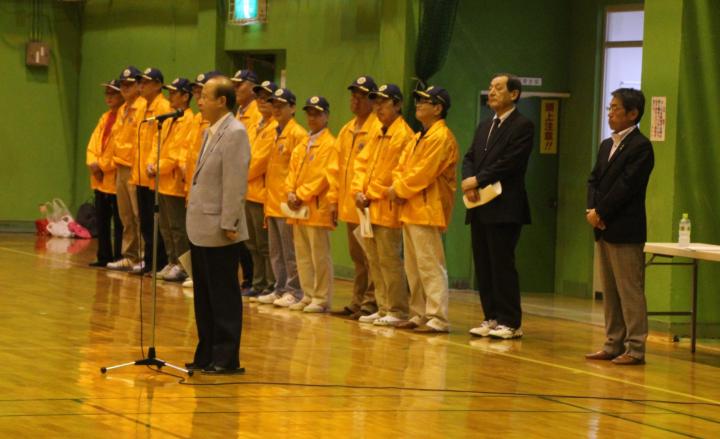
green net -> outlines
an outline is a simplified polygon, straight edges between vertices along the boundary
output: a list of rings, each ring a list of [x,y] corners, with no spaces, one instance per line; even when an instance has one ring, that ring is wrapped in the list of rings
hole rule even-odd
[[[452,35],[459,0],[420,0],[420,20],[415,58],[415,71],[419,82],[418,87],[425,87],[429,79],[442,68],[447,56]]]

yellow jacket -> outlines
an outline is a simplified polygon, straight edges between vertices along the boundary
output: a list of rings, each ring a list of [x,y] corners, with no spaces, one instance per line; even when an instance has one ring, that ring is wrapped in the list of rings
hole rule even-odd
[[[202,113],[198,112],[194,116],[191,128],[188,134],[188,144],[189,146],[186,151],[184,157],[182,157],[180,166],[185,168],[185,176],[184,180],[185,184],[184,188],[186,196],[189,195],[191,184],[200,150],[202,143],[205,130],[210,126],[209,121],[203,118]]]
[[[116,167],[113,158],[113,137],[117,128],[117,119],[114,121],[110,134],[103,145],[103,136],[105,128],[112,111],[108,110],[100,118],[98,123],[91,136],[87,146],[86,159],[86,164],[98,163],[98,165],[103,174],[100,181],[94,175],[90,175],[91,189],[105,193],[112,194],[116,194]],[[116,116],[120,116],[116,110]]]
[[[369,206],[371,223],[382,226],[396,228],[401,226],[399,219],[399,207],[387,198],[387,191],[392,183],[392,171],[397,165],[404,148],[413,141],[414,133],[402,117],[398,117],[388,128],[384,134],[380,129],[374,133],[363,150],[355,158],[354,173],[351,189],[352,196],[361,191],[371,201]]]
[[[145,165],[149,156],[156,154],[157,140],[157,121],[152,121],[140,125],[139,142],[139,157],[137,157],[132,169],[131,183],[141,186],[149,187],[154,190],[154,179],[147,176]],[[153,101],[146,106],[145,112],[142,118],[147,118],[170,112],[172,109],[167,99],[160,93]],[[167,119],[164,124],[171,123]],[[133,144],[137,149],[137,143]]]
[[[261,127],[257,124],[249,130],[248,135],[250,140],[251,150],[251,158],[248,173],[248,187],[246,195],[246,200],[254,202],[264,204],[266,198],[265,177],[271,152],[273,149],[276,134],[277,122],[271,119]]]
[[[454,136],[447,126],[444,120],[438,120],[424,135],[417,133],[413,141],[405,148],[393,173],[393,189],[399,197],[408,201],[400,206],[400,219],[401,223],[435,226],[445,230],[448,226],[454,201],[454,193],[456,185],[456,165],[458,158],[458,146]]]
[[[288,174],[286,180],[286,193],[293,192],[309,209],[309,218],[305,220],[288,219],[288,224],[296,224],[334,229],[330,204],[327,197],[329,186],[327,168],[329,162],[336,161],[336,151],[334,147],[335,139],[328,128],[324,128],[315,139],[308,135],[300,145],[294,149],[291,157]]]
[[[238,112],[235,117],[239,121],[243,123],[249,135],[250,131],[256,126],[262,118],[262,115],[259,111],[257,104],[257,102],[253,99],[246,109],[242,113]]]
[[[354,201],[354,196],[351,192],[351,186],[353,178],[354,162],[357,154],[362,151],[370,137],[371,132],[382,127],[375,113],[371,113],[360,129],[355,132],[355,117],[342,127],[337,137],[335,147],[338,157],[337,168],[337,175],[331,174],[331,190],[328,196],[332,202],[338,202],[338,216],[340,220],[356,224],[359,222]]]
[[[118,118],[116,122],[117,128],[114,138],[113,159],[116,165],[128,167],[133,167],[135,163],[135,157],[137,153],[137,142],[138,128],[145,112],[146,102],[144,98],[139,97],[129,106],[127,102],[122,105],[118,111]]]
[[[287,201],[286,179],[288,174],[291,155],[296,146],[303,144],[307,137],[307,131],[294,120],[296,119],[291,119],[283,129],[281,133],[277,136],[277,127],[276,129],[273,143],[265,175],[266,198],[264,206],[265,217],[285,217],[280,210],[280,203]]]
[[[185,111],[183,116],[177,119],[166,120],[162,128],[162,145],[160,151],[160,157],[158,190],[160,194],[179,197],[185,197],[185,176],[182,170],[182,165],[186,158],[190,140],[189,135],[193,128],[194,120],[194,114],[189,107]],[[148,155],[146,165],[156,165],[156,156],[153,150],[152,154]]]

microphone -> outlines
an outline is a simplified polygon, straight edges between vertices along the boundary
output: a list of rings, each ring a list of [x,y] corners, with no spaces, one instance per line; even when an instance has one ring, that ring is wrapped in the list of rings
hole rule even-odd
[[[161,122],[165,120],[170,118],[175,119],[180,117],[184,115],[184,111],[180,109],[177,110],[172,112],[159,115],[144,119],[143,122],[147,122],[156,121]]]

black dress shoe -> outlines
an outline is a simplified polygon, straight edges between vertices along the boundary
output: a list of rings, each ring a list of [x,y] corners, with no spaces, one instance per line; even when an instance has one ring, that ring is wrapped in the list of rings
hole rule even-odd
[[[185,363],[185,368],[188,370],[196,371],[197,370],[202,370],[209,366],[205,366],[197,364],[193,362],[189,362],[191,363]]]
[[[101,261],[97,260],[99,261],[95,261],[88,264],[91,267],[106,267],[108,263],[108,261]]]
[[[333,316],[346,317],[350,316],[356,312],[352,310],[352,309],[346,306],[344,308],[340,310],[332,311],[329,313]]]
[[[202,369],[202,374],[219,375],[228,375],[245,374],[245,368],[240,367],[232,369],[214,365],[210,365]]]

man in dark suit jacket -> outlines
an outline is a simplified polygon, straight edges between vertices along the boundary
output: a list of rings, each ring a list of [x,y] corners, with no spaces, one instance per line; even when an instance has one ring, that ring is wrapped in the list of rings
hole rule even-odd
[[[493,77],[488,94],[488,106],[496,113],[494,117],[481,122],[478,127],[471,147],[464,156],[462,189],[470,201],[475,201],[478,196],[477,189],[499,181],[502,187],[502,194],[486,204],[467,210],[466,223],[471,225],[472,245],[478,288],[485,318],[479,327],[470,330],[472,335],[508,339],[522,337],[521,322],[522,316],[518,275],[515,265],[515,252],[522,226],[530,223],[530,212],[524,179],[533,143],[534,127],[532,122],[519,113],[514,104],[521,95],[521,81],[511,74],[500,74]]]
[[[646,190],[654,162],[652,145],[636,126],[643,115],[645,99],[640,90],[621,88],[613,92],[608,114],[608,122],[613,131],[612,137],[603,141],[600,146],[596,162],[588,181],[586,219],[593,228],[595,236],[595,260],[604,296],[605,325],[607,338],[602,350],[585,356],[590,360],[611,360],[618,365],[634,365],[644,363],[645,345],[648,331],[646,302],[644,292],[644,259],[643,246],[646,240],[646,217],[645,206]]]
[[[187,231],[191,246],[191,255],[194,286],[194,306],[199,341],[195,353],[193,362],[185,365],[190,369],[202,369],[203,373],[218,374],[243,373],[244,369],[239,366],[239,352],[242,324],[242,303],[238,275],[240,245],[248,236],[244,207],[250,151],[248,137],[244,126],[234,118],[231,111],[235,105],[235,95],[232,84],[227,78],[218,77],[210,80],[204,86],[198,103],[204,118],[210,122],[210,127],[206,130],[190,188],[186,219]]]

